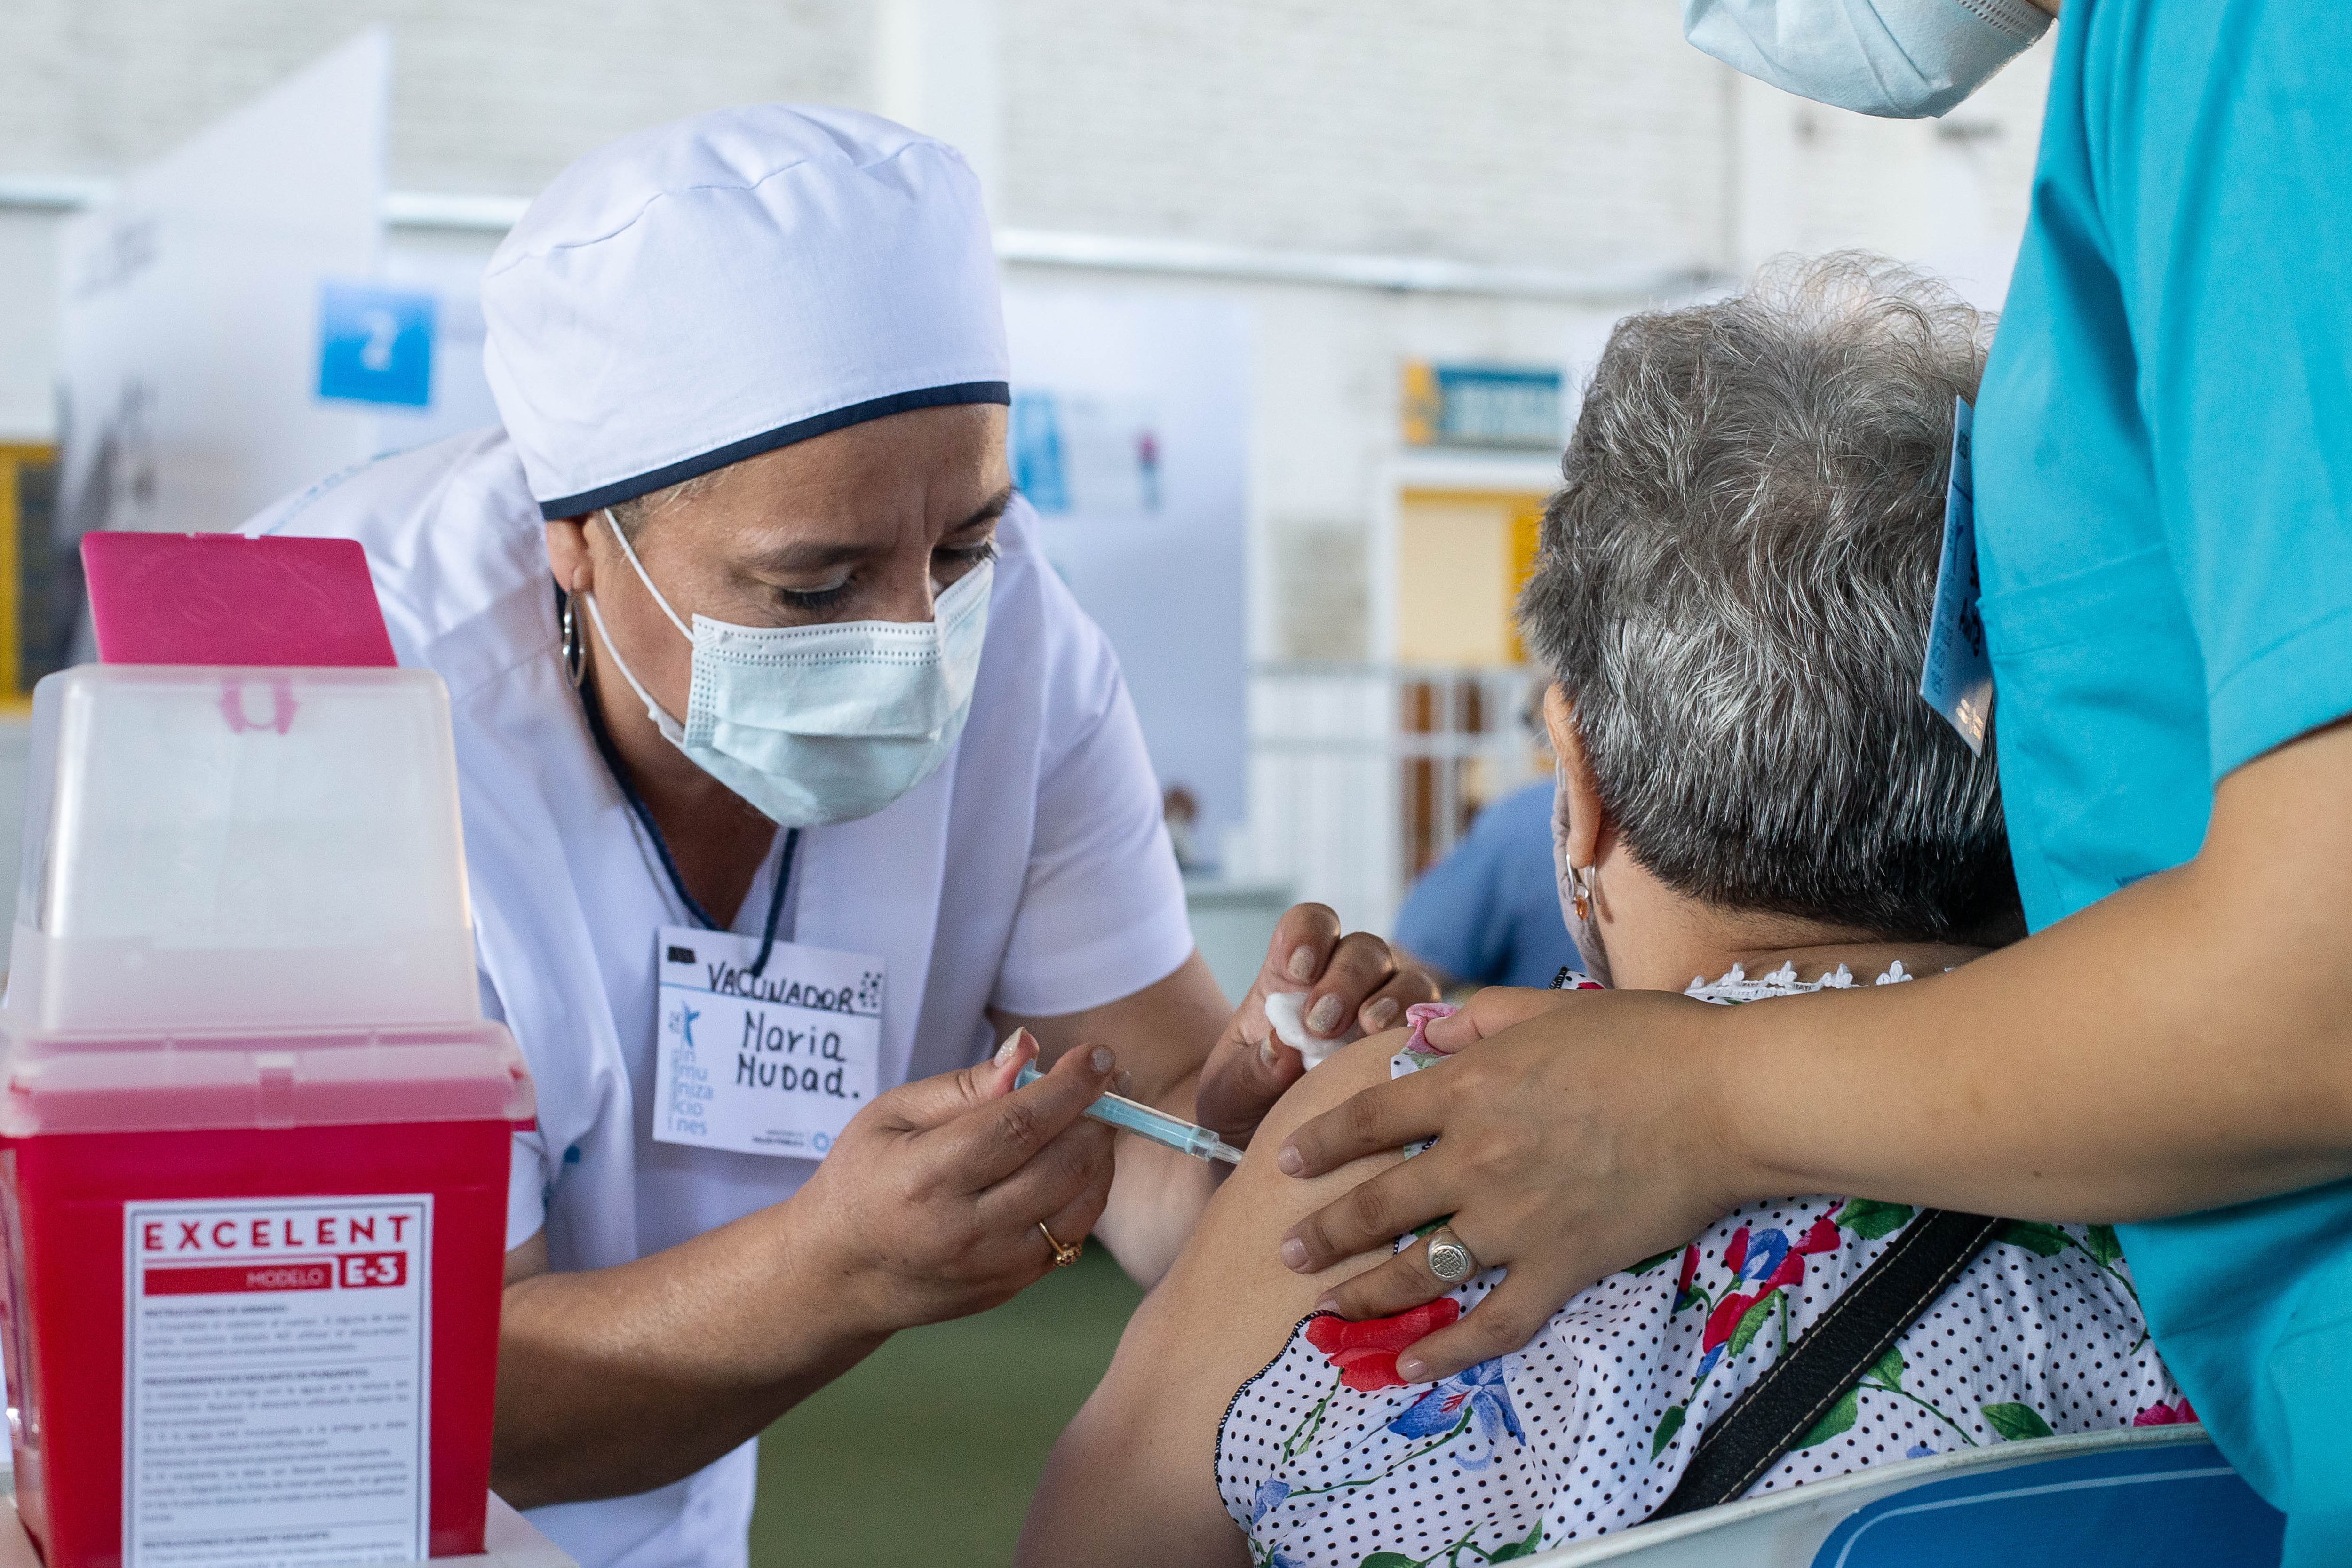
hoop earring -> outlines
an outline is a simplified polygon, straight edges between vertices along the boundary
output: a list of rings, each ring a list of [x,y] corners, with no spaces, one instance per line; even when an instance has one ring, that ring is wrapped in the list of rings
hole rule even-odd
[[[580,633],[576,606],[576,595],[567,593],[563,597],[560,614],[561,656],[565,672],[571,685],[576,689],[583,688],[587,668],[586,651]]]
[[[1570,868],[1570,874],[1573,914],[1578,921],[1590,920],[1591,912],[1592,868],[1589,866],[1581,868]]]

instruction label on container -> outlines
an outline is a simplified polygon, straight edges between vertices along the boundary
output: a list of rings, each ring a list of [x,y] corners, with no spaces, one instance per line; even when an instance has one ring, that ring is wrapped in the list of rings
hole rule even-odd
[[[124,1540],[128,1568],[271,1568],[413,1562],[426,1556],[429,1492],[430,1194],[355,1198],[132,1203],[126,1205]]]
[[[658,1015],[654,1137],[660,1142],[807,1159],[823,1159],[852,1116],[877,1094],[885,963],[880,957],[778,942],[755,976],[760,939],[704,929],[665,927],[656,931]]]

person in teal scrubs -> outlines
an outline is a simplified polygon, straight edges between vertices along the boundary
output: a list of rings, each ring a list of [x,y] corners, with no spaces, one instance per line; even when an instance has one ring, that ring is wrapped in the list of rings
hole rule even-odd
[[[1978,548],[2010,837],[2032,936],[1958,970],[1908,984],[1714,1009],[1664,994],[1489,991],[1429,1036],[1465,1053],[1446,1069],[1387,1083],[1301,1128],[1276,1158],[1299,1175],[1441,1132],[1443,1141],[1301,1223],[1283,1248],[1292,1268],[1319,1269],[1435,1216],[1505,1282],[1459,1323],[1415,1345],[1405,1377],[1438,1377],[1518,1345],[1573,1289],[1663,1249],[1741,1201],[1799,1189],[2054,1221],[2117,1221],[2160,1349],[2221,1449],[2288,1519],[2290,1563],[2352,1563],[2352,7],[2266,0],[2066,0],[2028,230],[1974,418]],[[1692,41],[1780,86],[1874,113],[1941,112],[2040,30],[2022,0],[1685,0]],[[1444,1291],[1417,1246],[1334,1291],[1349,1317],[1396,1313]]]
[[[2236,864],[2279,903],[2254,928],[2303,920],[2315,928],[2269,956],[2241,941],[2206,975],[2216,990],[2273,993],[2258,1005],[2212,1014],[2173,1087],[2215,1120],[2258,1112],[2220,1136],[2262,1137],[2262,1094],[2225,1081],[2242,1072],[2282,1071],[2269,1091],[2340,1093],[2343,1067],[2271,1055],[2277,1033],[2320,1026],[2346,1051],[2346,861],[2325,820],[2352,811],[2340,719],[2352,710],[2352,13],[2340,6],[2189,0],[2068,0],[2027,233],[1980,397],[1974,433],[1979,558],[2011,849],[2031,927],[2040,931],[2239,834],[2263,841]],[[2123,1227],[2122,1239],[2159,1348],[2217,1440],[2260,1492],[2289,1513],[2291,1561],[2352,1563],[2352,1184],[2339,1183],[2263,1201]],[[2316,795],[2266,781],[2271,771],[2305,772]],[[2219,889],[2210,920],[2253,889]],[[2333,867],[2291,868],[2294,857],[2334,856]]]

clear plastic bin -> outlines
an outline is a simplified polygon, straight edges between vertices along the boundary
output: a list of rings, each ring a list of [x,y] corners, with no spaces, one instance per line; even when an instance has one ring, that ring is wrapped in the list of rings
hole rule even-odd
[[[229,668],[119,666],[78,668],[46,679],[37,687],[27,814],[7,1009],[39,1031],[185,1030],[213,1019],[243,1026],[473,1023],[480,1017],[446,693],[436,674],[400,668]]]

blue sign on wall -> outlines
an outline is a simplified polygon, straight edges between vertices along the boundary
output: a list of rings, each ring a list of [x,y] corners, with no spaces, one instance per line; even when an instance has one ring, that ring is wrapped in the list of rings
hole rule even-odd
[[[436,300],[432,292],[400,289],[374,284],[329,281],[320,286],[319,396],[328,398],[423,407],[429,404]]]

